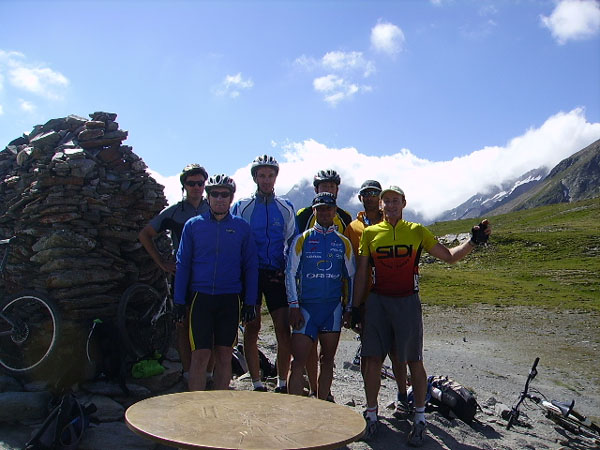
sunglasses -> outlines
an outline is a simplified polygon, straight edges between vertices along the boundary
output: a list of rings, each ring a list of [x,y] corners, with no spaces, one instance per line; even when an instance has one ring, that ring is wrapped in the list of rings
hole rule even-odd
[[[215,198],[226,198],[230,197],[231,194],[228,192],[221,191],[221,192],[212,191],[208,194],[212,197]]]
[[[201,180],[203,181],[186,181],[185,184],[186,186],[191,187],[197,186],[200,187],[204,186],[205,182],[205,180]]]
[[[374,197],[379,196],[380,192],[375,190],[371,190],[369,191],[365,191],[361,193],[361,196],[366,197]]]

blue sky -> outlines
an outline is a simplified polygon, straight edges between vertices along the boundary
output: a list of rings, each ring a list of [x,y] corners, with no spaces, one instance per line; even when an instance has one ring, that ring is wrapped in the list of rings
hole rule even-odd
[[[273,154],[283,165],[276,191],[282,195],[303,178],[311,178],[318,169],[332,167],[341,172],[343,181],[356,186],[369,177],[405,188],[409,207],[429,217],[492,185],[541,165],[551,166],[600,137],[600,2],[590,0],[522,1],[276,1],[198,2],[176,1],[35,2],[3,0],[0,9],[0,146],[52,118],[101,110],[118,113],[121,128],[129,131],[128,143],[166,187],[171,201],[179,196],[176,175],[186,163],[201,162],[210,172],[234,175],[242,195],[253,191],[248,166],[255,155]]]

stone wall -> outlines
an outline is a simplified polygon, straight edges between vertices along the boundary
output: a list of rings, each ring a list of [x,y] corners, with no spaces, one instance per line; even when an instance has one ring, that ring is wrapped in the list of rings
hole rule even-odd
[[[0,153],[0,237],[18,236],[11,246],[10,258],[3,278],[4,288],[8,293],[30,288],[45,291],[58,303],[66,319],[80,320],[98,317],[114,317],[120,295],[132,283],[138,281],[151,284],[164,293],[162,274],[137,239],[138,232],[166,205],[163,189],[146,171],[147,167],[130,146],[122,145],[129,132],[120,130],[114,113],[96,112],[90,115],[91,121],[74,115],[50,120],[46,124],[35,126],[31,132],[10,142]],[[169,240],[163,235],[158,240],[159,248],[169,252]]]

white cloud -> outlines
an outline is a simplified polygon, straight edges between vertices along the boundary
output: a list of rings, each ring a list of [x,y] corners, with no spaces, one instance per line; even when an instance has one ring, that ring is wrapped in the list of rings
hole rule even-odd
[[[540,16],[541,23],[551,31],[552,36],[556,39],[559,44],[564,44],[569,40],[582,40],[590,37],[596,34],[600,31],[600,3],[596,0],[561,0],[557,5],[550,16]]]
[[[391,55],[394,55],[402,50],[405,42],[405,37],[403,31],[397,26],[391,23],[387,23],[381,22],[371,29],[371,44],[374,50]]]
[[[322,67],[328,70],[341,71],[345,72],[352,71],[361,71],[364,77],[368,77],[375,72],[375,66],[373,62],[365,59],[362,52],[353,51],[349,52],[334,51],[326,53],[321,60]]]
[[[27,62],[25,55],[19,52],[0,50],[0,89],[4,86],[5,77],[10,86],[50,99],[54,100],[63,98],[65,88],[69,85],[69,80],[62,74],[40,64],[32,64]]]
[[[224,79],[215,90],[215,94],[221,96],[228,96],[231,98],[236,98],[240,95],[242,90],[246,90],[251,89],[254,85],[253,81],[249,78],[247,79],[243,79],[241,72],[234,75],[227,75]]]
[[[334,107],[341,101],[352,97],[359,91],[367,92],[371,90],[371,86],[360,86],[354,83],[348,81],[334,74],[330,74],[325,76],[317,78],[313,80],[313,86],[315,90],[323,95],[324,100],[329,104]]]
[[[3,115],[4,114],[4,110],[2,105],[0,103],[0,115]]]
[[[36,107],[32,102],[26,100],[20,99],[18,101],[21,109],[26,112],[31,112],[35,111]]]

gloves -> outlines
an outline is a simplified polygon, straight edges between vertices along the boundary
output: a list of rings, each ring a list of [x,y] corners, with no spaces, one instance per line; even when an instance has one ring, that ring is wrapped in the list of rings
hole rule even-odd
[[[487,223],[482,222],[478,223],[478,229],[474,226],[471,230],[471,234],[472,236],[470,242],[474,245],[482,244],[487,242],[489,237],[485,232],[487,227]]]
[[[186,305],[182,304],[176,304],[178,303],[174,304],[174,309],[173,311],[176,322],[182,323],[184,320],[186,316],[187,311],[186,310]]]
[[[250,305],[244,304],[242,308],[241,314],[241,318],[243,323],[247,323],[251,322],[256,319],[256,312],[255,305]]]

